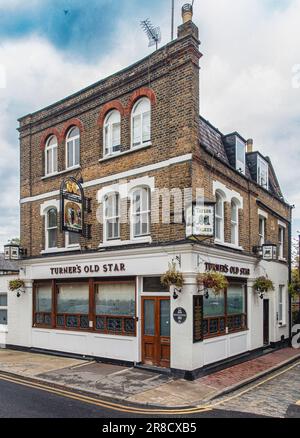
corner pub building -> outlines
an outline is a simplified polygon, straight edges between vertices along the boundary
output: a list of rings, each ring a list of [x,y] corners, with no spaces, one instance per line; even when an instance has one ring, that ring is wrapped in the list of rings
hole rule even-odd
[[[199,115],[200,92],[199,87],[200,58],[198,28],[193,22],[191,5],[185,5],[182,12],[183,20],[176,39],[135,64],[57,103],[20,119],[21,179],[21,245],[22,249],[21,274],[27,291],[18,298],[10,293],[8,341],[9,346],[76,355],[146,367],[168,368],[179,375],[192,379],[208,367],[281,343],[289,338],[289,301],[288,294],[291,209],[284,199],[270,159],[254,149],[252,140],[246,141],[237,131],[226,136]],[[210,239],[189,238],[186,221],[176,221],[172,214],[170,223],[152,220],[155,193],[160,190],[182,190],[192,188],[194,198],[197,188],[203,189],[205,200],[214,206],[215,233]],[[221,272],[228,277],[229,287],[218,296],[203,293],[197,283],[197,275],[212,270]],[[160,278],[173,260],[185,279],[182,290],[170,291],[161,285]],[[264,274],[274,282],[275,290],[260,296],[253,288],[254,280]],[[263,259],[260,250],[267,242],[273,245],[270,260]],[[128,221],[119,220],[124,206],[129,212]],[[160,203],[156,213],[162,213],[164,206]],[[98,219],[102,208],[103,220]]]

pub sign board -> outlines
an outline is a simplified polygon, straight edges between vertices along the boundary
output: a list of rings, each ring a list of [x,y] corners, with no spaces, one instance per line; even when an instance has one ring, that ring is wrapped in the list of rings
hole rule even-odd
[[[82,186],[74,177],[69,177],[64,180],[61,185],[61,221],[62,221],[61,225],[62,231],[66,231],[83,235],[84,225],[84,195]]]
[[[198,343],[203,341],[203,296],[199,295],[197,295],[193,297],[193,343]]]
[[[189,237],[195,236],[206,237],[214,237],[215,233],[215,203],[207,203],[203,204],[194,204],[186,209],[186,236]]]
[[[176,308],[173,314],[173,317],[176,323],[180,325],[184,324],[187,319],[187,314],[185,310],[186,309],[181,308]]]

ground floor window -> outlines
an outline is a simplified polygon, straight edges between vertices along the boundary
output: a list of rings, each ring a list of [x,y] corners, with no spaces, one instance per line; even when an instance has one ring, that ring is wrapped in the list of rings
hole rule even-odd
[[[203,310],[203,331],[205,337],[213,337],[223,335],[234,332],[245,330],[247,329],[247,300],[246,285],[233,283],[225,290],[217,295],[211,292],[208,297],[204,297]]]
[[[130,280],[118,281],[109,282],[105,281],[101,282],[92,280],[79,282],[60,282],[56,281],[40,283],[35,284],[34,291],[34,306],[33,327],[39,327],[68,330],[96,331],[102,333],[115,335],[132,336],[136,336],[136,302],[135,279]]]
[[[0,296],[0,325],[7,325],[7,294],[1,293]]]

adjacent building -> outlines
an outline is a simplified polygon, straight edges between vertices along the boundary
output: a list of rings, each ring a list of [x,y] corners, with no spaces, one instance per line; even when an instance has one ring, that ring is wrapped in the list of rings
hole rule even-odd
[[[9,322],[8,345],[80,355],[144,366],[168,368],[187,377],[195,376],[203,368],[289,339],[289,300],[288,295],[291,209],[284,199],[271,160],[255,149],[252,142],[238,133],[222,133],[199,114],[201,91],[199,87],[200,58],[198,28],[184,11],[177,39],[131,66],[87,88],[48,107],[20,119],[21,181],[21,245],[27,256],[22,259],[21,277],[26,281],[26,294],[15,298]],[[200,190],[206,205],[214,206],[214,235],[205,238],[188,231],[190,226],[186,208],[188,195],[196,202]],[[217,270],[228,277],[229,287],[219,295],[205,294],[197,282],[197,274]],[[184,287],[173,294],[161,285],[160,278],[172,261],[184,275]],[[253,288],[254,279],[263,275],[272,279],[276,290],[260,296]],[[272,245],[268,261],[262,258],[261,252],[264,244]],[[168,202],[172,210],[168,216]]]

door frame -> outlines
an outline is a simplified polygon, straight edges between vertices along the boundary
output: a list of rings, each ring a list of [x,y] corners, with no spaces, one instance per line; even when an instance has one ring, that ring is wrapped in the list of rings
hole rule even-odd
[[[144,311],[144,302],[147,300],[154,300],[155,304],[155,331],[156,335],[153,337],[157,338],[154,348],[155,353],[155,361],[156,363],[151,366],[170,368],[171,356],[171,297],[168,295],[156,295],[152,296],[150,295],[146,295],[141,297],[141,339],[140,343],[141,347],[141,356],[142,364],[148,365],[145,362],[144,339],[148,337],[144,335],[144,322],[145,318]],[[168,337],[169,341],[170,355],[168,363],[165,365],[162,364],[162,360],[159,364],[157,360],[159,356],[159,349],[163,343],[161,343],[160,328],[160,305],[161,301],[170,301],[170,337]],[[167,337],[164,338],[167,339]]]

